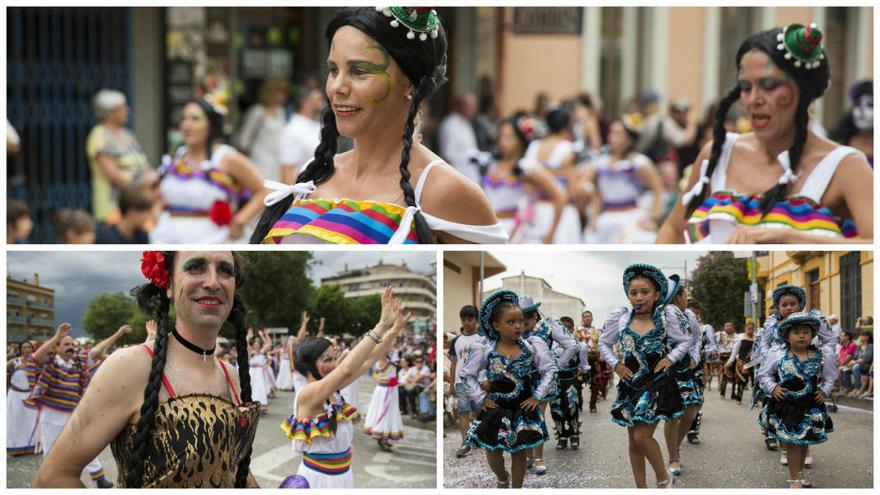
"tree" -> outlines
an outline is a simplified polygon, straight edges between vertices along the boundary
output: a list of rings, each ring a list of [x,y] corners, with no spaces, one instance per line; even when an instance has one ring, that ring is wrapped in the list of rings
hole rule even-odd
[[[314,289],[308,274],[309,266],[312,256],[310,252],[294,251],[273,252],[261,251],[250,252],[242,251],[242,269],[244,282],[239,291],[248,311],[248,323],[256,328],[269,327],[286,327],[292,329],[298,328],[302,310],[307,307]],[[232,338],[231,329],[223,329],[222,335]]]
[[[690,288],[691,297],[697,299],[702,304],[702,322],[711,324],[716,330],[720,330],[727,321],[733,322],[740,331],[744,320],[744,293],[748,291],[749,287],[747,264],[745,259],[735,259],[732,252],[716,251],[699,258],[697,268],[691,273]]]
[[[346,299],[346,309],[350,316],[349,326],[346,331],[356,336],[364,335],[362,334],[375,326],[379,319],[381,312],[381,296],[377,295],[370,295]]]
[[[312,298],[309,304],[309,312],[313,321],[318,322],[322,317],[325,318],[325,333],[329,335],[341,335],[349,328],[352,314],[347,309],[347,303],[340,285],[329,284],[318,287],[313,293]]]
[[[82,321],[85,331],[96,343],[109,337],[125,324],[132,324],[135,319],[135,315],[139,313],[135,300],[121,292],[114,293],[101,293],[91,300]],[[124,336],[117,341],[117,345],[133,344],[144,341],[146,337],[145,330],[141,322],[140,328],[134,327],[134,331]]]

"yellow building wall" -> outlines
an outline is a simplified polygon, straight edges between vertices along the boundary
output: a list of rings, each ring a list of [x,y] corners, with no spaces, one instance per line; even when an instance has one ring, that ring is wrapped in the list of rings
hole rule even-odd
[[[705,27],[705,8],[699,7],[668,8],[669,33],[668,40],[668,48],[667,87],[665,92],[669,102],[679,97],[686,98],[691,104],[695,117],[702,115],[701,105],[703,98],[702,90],[703,76],[703,43]]]
[[[504,19],[503,50],[500,103],[502,115],[508,115],[518,109],[531,110],[536,94],[543,91],[548,94],[552,103],[576,95],[580,89],[581,59],[581,35],[517,35],[512,32],[513,14],[512,7],[505,7]]]
[[[444,332],[452,332],[457,333],[460,327],[460,320],[458,314],[461,307],[472,303],[471,296],[473,289],[471,286],[472,281],[471,266],[463,264],[454,259],[449,260],[460,269],[460,273],[449,267],[444,263],[443,275],[444,295],[444,307],[442,313],[443,321],[438,323],[438,327]]]

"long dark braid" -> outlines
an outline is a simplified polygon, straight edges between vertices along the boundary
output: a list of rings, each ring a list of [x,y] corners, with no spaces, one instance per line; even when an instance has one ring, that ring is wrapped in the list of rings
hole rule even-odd
[[[432,91],[431,84],[428,76],[423,76],[418,82],[413,93],[412,102],[404,128],[403,137],[403,148],[401,152],[401,162],[399,167],[401,176],[400,185],[404,193],[405,202],[409,206],[417,206],[414,191],[410,183],[411,174],[408,168],[415,127],[415,121],[421,101]],[[417,237],[420,244],[428,244],[437,242],[421,212],[417,211],[414,216]]]
[[[789,157],[789,161],[792,173],[796,173],[797,169],[807,137],[809,117],[808,114],[808,108],[812,101],[802,95],[799,99],[795,116],[795,135],[793,144],[788,153]],[[784,184],[777,184],[765,192],[760,202],[760,207],[763,216],[769,213],[775,203],[782,200],[786,197],[790,183]]]
[[[322,115],[321,139],[319,144],[315,150],[314,159],[311,164],[297,176],[297,183],[313,181],[316,186],[330,179],[335,171],[334,166],[334,159],[337,149],[337,144],[339,135],[335,120],[335,116],[328,101],[327,106]],[[265,208],[261,215],[250,240],[251,244],[260,244],[276,222],[284,215],[294,200],[294,195],[290,195],[270,207]]]
[[[239,397],[243,404],[252,400],[249,370],[249,359],[246,340],[247,329],[246,316],[246,308],[240,296],[237,292],[234,297],[233,306],[228,319],[235,329],[237,360],[240,385]],[[252,451],[252,444],[250,444],[247,451],[238,465],[235,480],[235,488],[246,488]]]
[[[740,87],[737,85],[720,101],[716,115],[715,122],[713,128],[713,141],[706,176],[711,179],[713,173],[717,166],[726,139],[725,118],[729,110],[732,106],[740,97]],[[686,217],[690,217],[697,208],[703,203],[710,193],[710,189],[709,184],[704,184],[701,194],[693,197],[688,205]],[[695,173],[701,173],[701,164],[695,164]],[[701,175],[699,180],[703,180]]]
[[[127,467],[126,486],[132,488],[139,488],[143,486],[144,467],[148,449],[150,436],[159,402],[159,395],[161,388],[168,347],[168,323],[171,300],[166,296],[165,289],[161,289],[150,283],[132,289],[132,295],[135,296],[142,311],[149,314],[156,312],[157,332],[153,347],[153,354],[149,376],[144,392],[144,398],[140,411],[140,415],[132,445],[132,453]],[[174,252],[163,252],[166,268],[169,274],[173,273]]]

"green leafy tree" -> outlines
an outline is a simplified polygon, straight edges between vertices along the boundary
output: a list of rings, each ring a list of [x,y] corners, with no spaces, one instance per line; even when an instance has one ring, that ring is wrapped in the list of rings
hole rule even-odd
[[[277,252],[256,251],[252,252],[240,252],[243,260],[242,267],[244,283],[239,290],[242,298],[248,310],[248,323],[256,328],[269,327],[285,327],[297,330],[301,317],[301,313],[308,305],[314,290],[312,283],[308,276],[309,267],[312,256],[310,252]],[[221,335],[233,339],[232,329],[224,327]]]
[[[378,320],[381,313],[381,296],[377,295],[371,295],[346,299],[346,309],[350,316],[349,326],[345,331],[353,335],[357,336],[361,335],[368,330],[374,327]]]
[[[711,324],[716,330],[720,330],[727,321],[733,322],[738,331],[742,331],[744,319],[744,294],[749,288],[748,272],[746,259],[735,259],[732,252],[716,251],[699,258],[697,268],[692,272],[690,282],[690,292],[692,297],[700,301],[702,305],[702,322]]]
[[[347,301],[340,286],[331,284],[319,286],[313,293],[312,298],[309,304],[309,312],[316,326],[321,317],[325,318],[325,333],[329,335],[339,335],[345,333],[348,329],[351,323],[351,315],[347,308]],[[312,333],[311,322],[310,324],[310,333]]]
[[[96,342],[106,339],[113,334],[122,326],[126,324],[132,324],[138,311],[135,300],[121,292],[114,293],[101,293],[91,300],[82,321],[86,333]],[[133,344],[144,341],[147,335],[142,323],[139,329],[133,325],[134,330],[117,341],[117,345]]]

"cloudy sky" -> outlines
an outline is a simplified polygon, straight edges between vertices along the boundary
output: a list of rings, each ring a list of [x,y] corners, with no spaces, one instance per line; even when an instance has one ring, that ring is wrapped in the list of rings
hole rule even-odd
[[[35,273],[39,274],[41,285],[55,289],[56,303],[56,322],[70,322],[74,328],[74,335],[83,336],[82,318],[91,299],[101,292],[128,292],[131,288],[144,282],[144,278],[140,271],[141,251],[123,251],[87,252],[66,251],[62,252],[7,252],[7,274],[15,279],[32,281]],[[362,252],[315,252],[311,277],[317,286],[320,279],[341,272],[347,263],[349,269],[373,265],[381,260],[387,264],[400,264],[404,262],[413,270],[421,272],[431,272],[435,270],[436,256],[434,252]]]
[[[600,325],[612,310],[627,303],[622,287],[622,273],[627,266],[633,263],[642,262],[652,264],[661,268],[667,276],[677,274],[684,277],[686,264],[688,273],[696,268],[696,260],[706,253],[700,252],[653,252],[649,253],[631,252],[567,252],[561,251],[543,252],[537,257],[535,253],[519,251],[515,252],[490,252],[507,266],[507,272],[486,279],[485,287],[488,291],[501,287],[503,277],[518,275],[522,270],[527,275],[544,278],[554,290],[583,299],[588,309],[594,313],[595,319]],[[579,315],[569,315],[579,322]]]

